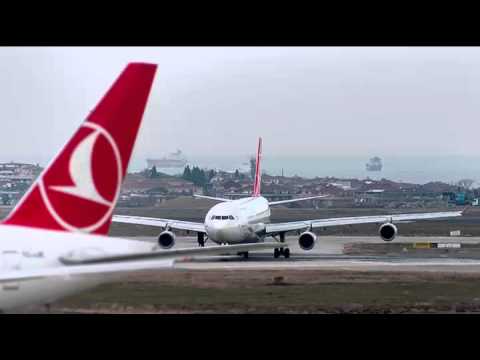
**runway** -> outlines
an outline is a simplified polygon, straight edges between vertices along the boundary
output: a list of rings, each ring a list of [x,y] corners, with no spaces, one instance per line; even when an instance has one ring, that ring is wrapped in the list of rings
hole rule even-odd
[[[326,236],[320,237],[317,245],[310,252],[299,249],[296,235],[286,239],[291,251],[291,258],[274,258],[271,250],[250,252],[248,260],[238,256],[221,257],[217,256],[186,258],[176,263],[173,269],[143,271],[127,274],[116,284],[108,284],[55,304],[53,310],[59,313],[322,313],[402,313],[427,312],[480,312],[480,301],[478,297],[480,280],[480,259],[391,257],[386,256],[344,255],[343,244],[357,242],[385,244],[378,237]],[[445,242],[480,243],[480,238],[468,237],[400,237],[393,242]],[[198,247],[195,237],[177,237],[175,248]],[[133,237],[132,239],[156,242],[155,237]]]
[[[291,256],[288,260],[282,257],[275,259],[270,251],[250,252],[248,260],[237,256],[220,257],[216,256],[188,258],[176,262],[175,268],[189,270],[257,270],[261,269],[270,270],[278,269],[301,270],[310,269],[376,271],[422,271],[433,272],[437,271],[448,272],[476,273],[480,272],[480,260],[476,259],[439,257],[435,258],[415,258],[383,256],[351,256],[342,254],[344,244],[353,242],[376,243],[385,243],[379,237],[363,236],[354,237],[350,236],[327,236],[319,237],[315,247],[309,251],[302,250],[298,245],[296,236],[286,237],[286,242],[291,251]],[[480,243],[480,237],[396,237],[394,243],[410,243],[414,242],[421,243],[429,242],[452,243]],[[179,248],[197,246],[196,237],[177,237],[175,247]],[[132,237],[132,239],[148,241],[157,241],[151,237]],[[213,245],[207,242],[207,246]]]

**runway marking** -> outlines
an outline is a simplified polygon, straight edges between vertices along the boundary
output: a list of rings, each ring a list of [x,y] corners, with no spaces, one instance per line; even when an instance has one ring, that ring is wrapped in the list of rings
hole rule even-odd
[[[433,267],[471,267],[480,266],[480,261],[476,260],[463,259],[460,261],[440,261],[436,260],[432,261],[427,260],[422,262],[416,261],[395,261],[391,262],[381,261],[369,261],[347,260],[343,259],[341,260],[329,260],[321,263],[317,262],[300,262],[256,263],[246,263],[246,262],[230,264],[220,263],[182,263],[181,266],[175,266],[178,268],[190,269],[221,270],[248,269],[299,269],[297,270],[316,268],[334,268],[352,270],[360,268],[385,267],[401,267],[405,268],[412,267],[421,267],[427,269]]]

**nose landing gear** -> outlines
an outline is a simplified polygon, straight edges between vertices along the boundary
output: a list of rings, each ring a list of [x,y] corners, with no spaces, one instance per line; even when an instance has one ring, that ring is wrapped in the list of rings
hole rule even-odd
[[[290,252],[289,248],[275,248],[274,251],[274,258],[277,258],[282,255],[285,257],[283,258],[289,258],[290,256]]]

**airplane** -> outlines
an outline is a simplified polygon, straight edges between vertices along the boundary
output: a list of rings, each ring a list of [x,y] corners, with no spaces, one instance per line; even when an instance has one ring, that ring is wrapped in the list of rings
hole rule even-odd
[[[207,212],[204,223],[158,218],[122,215],[113,215],[113,222],[146,225],[159,227],[163,230],[158,236],[158,245],[167,250],[174,246],[176,237],[172,229],[192,231],[197,233],[198,244],[203,247],[207,238],[218,244],[236,244],[261,243],[268,237],[273,237],[278,244],[273,253],[275,259],[281,256],[290,258],[290,251],[285,241],[285,233],[293,231],[301,232],[298,238],[298,242],[301,249],[307,251],[313,249],[318,237],[312,229],[334,226],[375,223],[381,224],[379,228],[379,235],[385,241],[392,241],[399,231],[394,223],[411,222],[417,220],[435,219],[462,216],[463,211],[456,211],[425,213],[381,215],[354,217],[319,219],[279,223],[270,223],[271,206],[300,201],[322,198],[328,195],[323,195],[279,201],[269,201],[260,194],[261,178],[260,166],[262,150],[262,138],[259,137],[256,158],[256,169],[252,194],[248,197],[235,200],[223,198],[199,195],[195,194],[195,197],[221,201]],[[248,251],[242,253],[243,257],[248,258]]]
[[[154,243],[107,237],[112,215],[128,165],[156,71],[158,65],[145,63],[129,63],[101,100],[60,152],[38,177],[0,226],[0,312],[33,305],[48,305],[61,298],[90,288],[105,282],[115,281],[126,272],[153,269],[171,269],[176,260],[189,256],[213,254],[220,255],[264,248],[273,248],[276,244],[247,244],[162,250]]]

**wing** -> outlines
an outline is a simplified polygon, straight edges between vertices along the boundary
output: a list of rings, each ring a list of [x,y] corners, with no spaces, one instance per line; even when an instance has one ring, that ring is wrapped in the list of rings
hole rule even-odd
[[[114,215],[112,219],[113,222],[124,223],[153,226],[165,228],[168,227],[173,229],[194,231],[197,232],[206,232],[205,227],[203,223],[191,222],[178,220],[157,218],[134,216]]]
[[[290,231],[299,230],[310,228],[317,228],[335,226],[360,224],[394,222],[409,222],[419,220],[426,220],[446,218],[462,216],[463,211],[453,211],[449,212],[422,213],[406,214],[401,214],[381,215],[358,217],[354,217],[332,218],[291,222],[268,224],[266,226],[266,234],[273,234]]]

